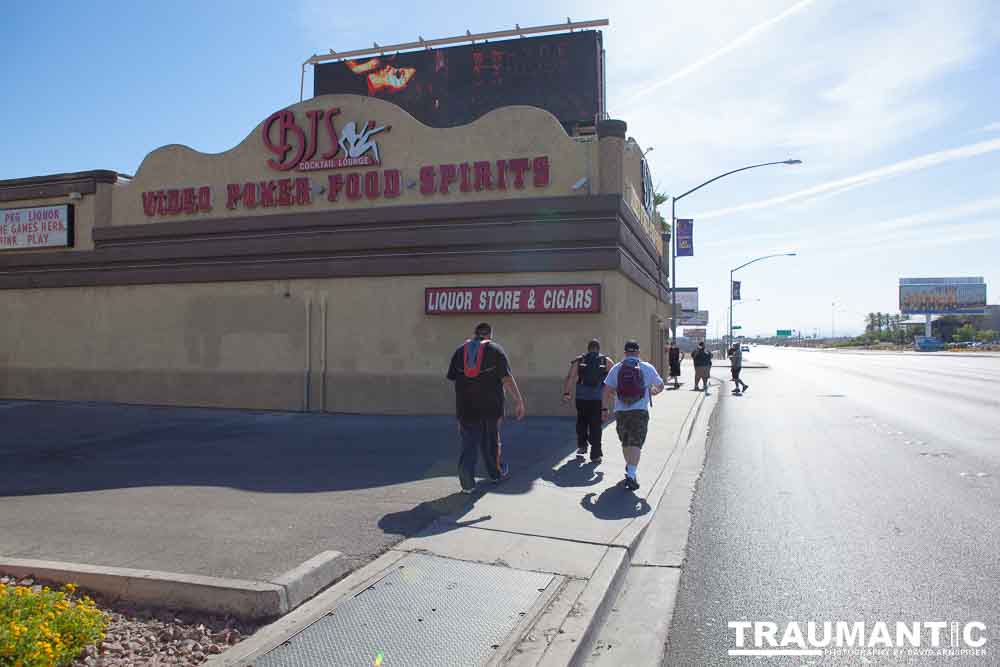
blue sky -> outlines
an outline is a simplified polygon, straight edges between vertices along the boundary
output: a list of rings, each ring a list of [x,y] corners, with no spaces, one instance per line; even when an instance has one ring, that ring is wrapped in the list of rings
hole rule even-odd
[[[678,216],[695,218],[695,257],[677,260],[681,286],[698,285],[703,308],[711,310],[710,332],[725,327],[728,270],[762,254],[798,251],[799,257],[762,261],[738,273],[746,303],[736,308],[736,320],[750,336],[784,328],[829,334],[834,317],[838,333],[859,332],[867,311],[896,311],[899,276],[983,275],[993,304],[1000,284],[1000,5],[986,1],[910,1],[782,0],[671,2],[562,2],[337,4],[315,0],[282,3],[232,2],[92,3],[17,3],[0,26],[5,55],[0,80],[5,97],[0,119],[4,132],[0,179],[100,168],[133,173],[146,154],[162,144],[183,143],[208,153],[230,149],[270,112],[298,100],[299,64],[313,53],[457,34],[575,19],[610,18],[605,37],[609,110],[647,148],[655,182],[667,194],[678,194],[720,173],[749,164],[795,157],[805,164],[762,168],[721,180],[678,202]]]

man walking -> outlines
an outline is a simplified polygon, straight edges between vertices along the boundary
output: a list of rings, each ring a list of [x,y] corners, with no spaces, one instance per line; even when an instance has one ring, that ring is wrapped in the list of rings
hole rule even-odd
[[[699,343],[697,348],[693,354],[693,363],[695,371],[695,376],[694,391],[699,391],[699,381],[703,381],[705,394],[708,395],[708,386],[712,363],[711,354],[705,350],[705,344],[703,341]]]
[[[654,366],[640,359],[638,341],[630,340],[625,343],[625,359],[612,367],[605,381],[604,397],[608,400],[614,398],[617,433],[621,442],[626,463],[626,473],[621,485],[630,490],[638,490],[637,470],[643,446],[647,435],[651,397],[663,391],[664,383]]]
[[[733,393],[738,395],[747,390],[749,386],[740,379],[740,374],[742,366],[742,350],[740,344],[735,344],[730,347],[728,355],[730,359],[731,367],[731,373],[732,379],[735,384]]]
[[[504,391],[510,392],[515,404],[515,416],[519,420],[525,416],[525,404],[510,369],[508,358],[502,347],[491,340],[492,330],[488,323],[482,322],[476,326],[474,338],[468,340],[454,352],[446,377],[455,383],[456,411],[462,447],[459,463],[459,479],[463,493],[473,493],[476,484],[475,475],[478,454],[481,449],[488,476],[494,483],[509,477],[509,467],[502,459],[501,426],[504,413]]]
[[[669,371],[669,377],[673,379],[675,391],[679,388],[680,366],[683,354],[675,341],[668,345],[667,351]]]
[[[587,353],[572,360],[564,385],[563,403],[568,403],[571,397],[570,388],[575,383],[575,401],[577,413],[576,427],[578,442],[577,456],[583,457],[587,455],[589,442],[591,463],[600,464],[603,459],[601,440],[603,423],[607,412],[603,399],[603,383],[614,362],[610,357],[600,354],[600,342],[593,338],[588,344]]]

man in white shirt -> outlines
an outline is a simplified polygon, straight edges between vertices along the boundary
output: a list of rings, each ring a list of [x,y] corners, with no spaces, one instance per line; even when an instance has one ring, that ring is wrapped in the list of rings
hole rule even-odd
[[[604,400],[614,397],[614,408],[616,416],[616,430],[622,445],[626,464],[626,475],[621,485],[633,491],[638,489],[637,468],[641,454],[641,449],[646,439],[652,395],[656,395],[664,390],[664,382],[653,365],[639,359],[639,343],[633,339],[625,343],[625,359],[612,367],[605,380]]]

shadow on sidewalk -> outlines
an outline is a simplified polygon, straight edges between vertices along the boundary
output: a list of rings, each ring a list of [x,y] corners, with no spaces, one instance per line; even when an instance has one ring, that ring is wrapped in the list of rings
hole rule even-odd
[[[592,513],[595,518],[603,520],[615,520],[638,517],[648,513],[651,508],[645,498],[638,497],[634,493],[616,485],[606,489],[599,495],[590,492],[582,498],[580,504],[584,509]]]
[[[560,487],[567,488],[592,486],[603,481],[604,472],[597,469],[596,465],[581,457],[574,457],[557,468],[551,469],[543,474],[541,478]]]
[[[486,515],[465,521],[445,520],[449,516],[459,516],[472,508],[476,499],[483,494],[478,492],[470,496],[459,492],[435,500],[422,502],[409,510],[385,514],[378,522],[378,526],[384,533],[399,535],[406,539],[420,534],[424,536],[442,534],[458,528],[473,525],[491,519],[492,515]]]

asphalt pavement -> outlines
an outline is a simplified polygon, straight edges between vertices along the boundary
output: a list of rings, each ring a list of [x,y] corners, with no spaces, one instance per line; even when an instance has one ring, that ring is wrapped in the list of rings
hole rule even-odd
[[[58,402],[0,401],[0,556],[57,561],[262,581],[271,579],[326,550],[341,551],[352,569],[368,562],[401,540],[417,534],[435,519],[470,505],[475,499],[458,493],[456,466],[459,446],[453,418],[439,417],[333,415]],[[505,453],[514,472],[575,450],[574,418],[528,418],[523,422],[507,420],[504,432]]]
[[[667,641],[664,665],[802,664],[1000,664],[1000,457],[1000,357],[836,352],[755,347],[746,359],[767,363],[768,369],[743,371],[750,388],[743,396],[723,395],[703,474],[692,507],[693,518],[679,592]],[[736,636],[728,622],[799,622],[804,630],[808,622],[884,622],[895,632],[896,622],[983,622],[987,627],[987,655],[961,658],[943,655],[912,657],[822,655],[805,657],[732,657]]]

